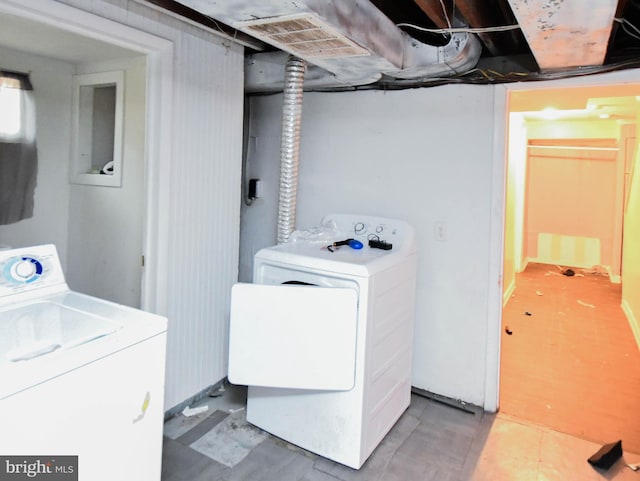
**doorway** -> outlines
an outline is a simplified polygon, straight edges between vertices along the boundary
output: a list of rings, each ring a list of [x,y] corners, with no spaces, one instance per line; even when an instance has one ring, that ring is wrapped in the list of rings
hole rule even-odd
[[[510,113],[504,241],[504,279],[500,373],[500,412],[598,443],[621,439],[628,450],[640,453],[640,425],[635,414],[640,407],[640,353],[629,320],[621,308],[623,301],[623,239],[624,213],[630,192],[628,166],[634,164],[639,85],[571,88],[511,92],[509,96]]]
[[[138,288],[129,299],[142,309],[154,312],[166,312],[166,281],[168,238],[168,215],[167,210],[171,144],[171,109],[171,102],[167,102],[172,90],[173,44],[167,40],[73,7],[56,2],[40,2],[36,0],[8,1],[0,3],[0,16],[6,28],[1,29],[0,45],[13,50],[21,50],[43,58],[52,58],[64,62],[113,68],[115,60],[124,56],[130,60],[125,68],[137,69],[137,76],[143,80],[136,84],[146,86],[145,104],[136,112],[138,124],[145,124],[145,130],[137,147],[142,152],[139,167],[144,167],[138,201],[141,214],[136,224],[140,231],[137,243],[145,259],[144,276],[140,279],[141,255],[135,255]],[[53,242],[57,244],[63,261],[70,257],[67,251],[73,248],[67,237],[73,229],[69,219],[72,209],[56,217],[51,216],[49,210],[54,206],[69,205],[74,199],[66,183],[67,163],[61,166],[49,167],[66,187],[61,189],[49,188],[53,193],[45,200],[44,225],[37,226],[32,222],[27,223],[12,244]],[[55,144],[68,146],[68,138],[59,124],[47,130],[57,134]],[[82,208],[83,201],[75,196],[75,207]],[[68,154],[55,155],[68,163]],[[111,244],[117,250],[122,238]],[[109,214],[108,202],[101,202]],[[81,257],[78,262],[86,261],[86,252]],[[99,277],[99,269],[91,273],[95,277]],[[74,48],[59,48],[58,45],[68,45]],[[102,297],[110,297],[98,292],[91,292]]]

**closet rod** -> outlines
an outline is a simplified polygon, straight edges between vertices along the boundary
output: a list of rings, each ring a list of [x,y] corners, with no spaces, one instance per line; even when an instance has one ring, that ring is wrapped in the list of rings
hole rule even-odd
[[[553,149],[576,150],[583,150],[604,151],[619,151],[619,147],[599,147],[579,146],[543,145],[528,145],[528,148]]]

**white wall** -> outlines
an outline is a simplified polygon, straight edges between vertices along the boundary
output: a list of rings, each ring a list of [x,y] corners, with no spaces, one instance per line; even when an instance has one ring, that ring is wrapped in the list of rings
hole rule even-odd
[[[487,326],[489,284],[500,280],[490,278],[489,269],[493,155],[494,111],[493,86],[443,86],[436,88],[390,92],[370,91],[343,93],[308,93],[304,96],[298,203],[298,228],[316,225],[323,215],[332,211],[378,215],[403,219],[416,227],[419,253],[413,384],[420,388],[480,405],[484,405]],[[248,176],[263,180],[265,196],[250,207],[243,206],[241,258],[241,279],[251,279],[251,256],[261,247],[275,243],[280,136],[281,96],[251,97],[250,137],[255,137],[255,149],[249,152]],[[437,221],[445,223],[446,241],[435,241],[434,225]]]
[[[67,282],[72,289],[133,307],[139,307],[141,298],[141,280],[143,245],[145,176],[144,178],[145,106],[147,75],[146,56],[104,63],[78,66],[77,73],[91,73],[118,70],[125,71],[124,94],[124,127],[122,161],[122,186],[115,187],[75,184],[70,184],[69,227],[69,251],[73,253],[68,262]]]
[[[71,82],[74,66],[65,62],[0,47],[0,68],[29,73],[33,85],[36,110],[36,138],[38,150],[38,172],[34,203],[34,216],[10,225],[0,226],[0,243],[14,247],[19,247],[49,243],[55,244],[61,258],[62,266],[66,266],[67,254],[67,230],[69,197],[68,180],[68,161],[70,146],[71,125],[70,118]]]
[[[174,383],[167,392],[167,407],[172,406],[226,376],[228,363],[228,322],[231,286],[237,281],[239,240],[243,99],[243,54],[239,47],[226,47],[201,36],[185,34],[176,45],[176,53],[180,66],[176,71],[176,87],[174,95],[174,153],[171,180],[169,293],[171,297],[168,314],[170,318],[168,380]]]

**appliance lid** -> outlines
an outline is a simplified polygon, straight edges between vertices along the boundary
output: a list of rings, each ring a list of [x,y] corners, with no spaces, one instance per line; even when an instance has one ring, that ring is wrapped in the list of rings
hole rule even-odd
[[[254,259],[257,265],[268,264],[288,266],[294,270],[305,269],[329,273],[360,277],[370,277],[378,272],[383,271],[397,264],[403,260],[415,257],[415,253],[408,254],[365,247],[359,250],[354,250],[347,246],[343,246],[333,252],[329,251],[320,244],[309,242],[295,242],[263,248],[256,254]]]
[[[332,247],[332,250],[327,249],[327,245],[316,242],[298,241],[265,248],[287,255],[295,255],[358,265],[367,265],[385,256],[394,254],[394,250],[385,251],[385,250],[369,248],[366,244],[360,249],[356,249],[352,248],[347,245],[336,247]]]
[[[28,361],[60,349],[70,349],[108,335],[120,329],[122,324],[110,319],[100,317],[91,313],[50,301],[37,301],[0,311],[0,363]]]
[[[354,214],[329,214],[322,219],[321,224],[302,231],[295,231],[287,243],[264,248],[256,254],[255,259],[273,263],[284,264],[355,276],[367,277],[392,266],[405,259],[416,256],[415,230],[407,223],[401,220]],[[347,239],[353,239],[362,243],[362,248],[354,249],[348,245],[326,248],[337,241],[343,241]],[[369,241],[384,242],[389,249],[370,247]]]
[[[129,348],[154,337],[167,334],[167,318],[158,315],[72,291],[67,291],[22,302],[0,304],[0,400]]]

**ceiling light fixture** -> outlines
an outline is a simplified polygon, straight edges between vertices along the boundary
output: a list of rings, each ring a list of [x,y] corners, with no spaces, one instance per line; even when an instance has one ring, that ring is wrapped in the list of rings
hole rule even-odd
[[[547,120],[554,120],[558,118],[559,116],[559,111],[556,109],[552,107],[547,107],[541,111],[542,117]]]

